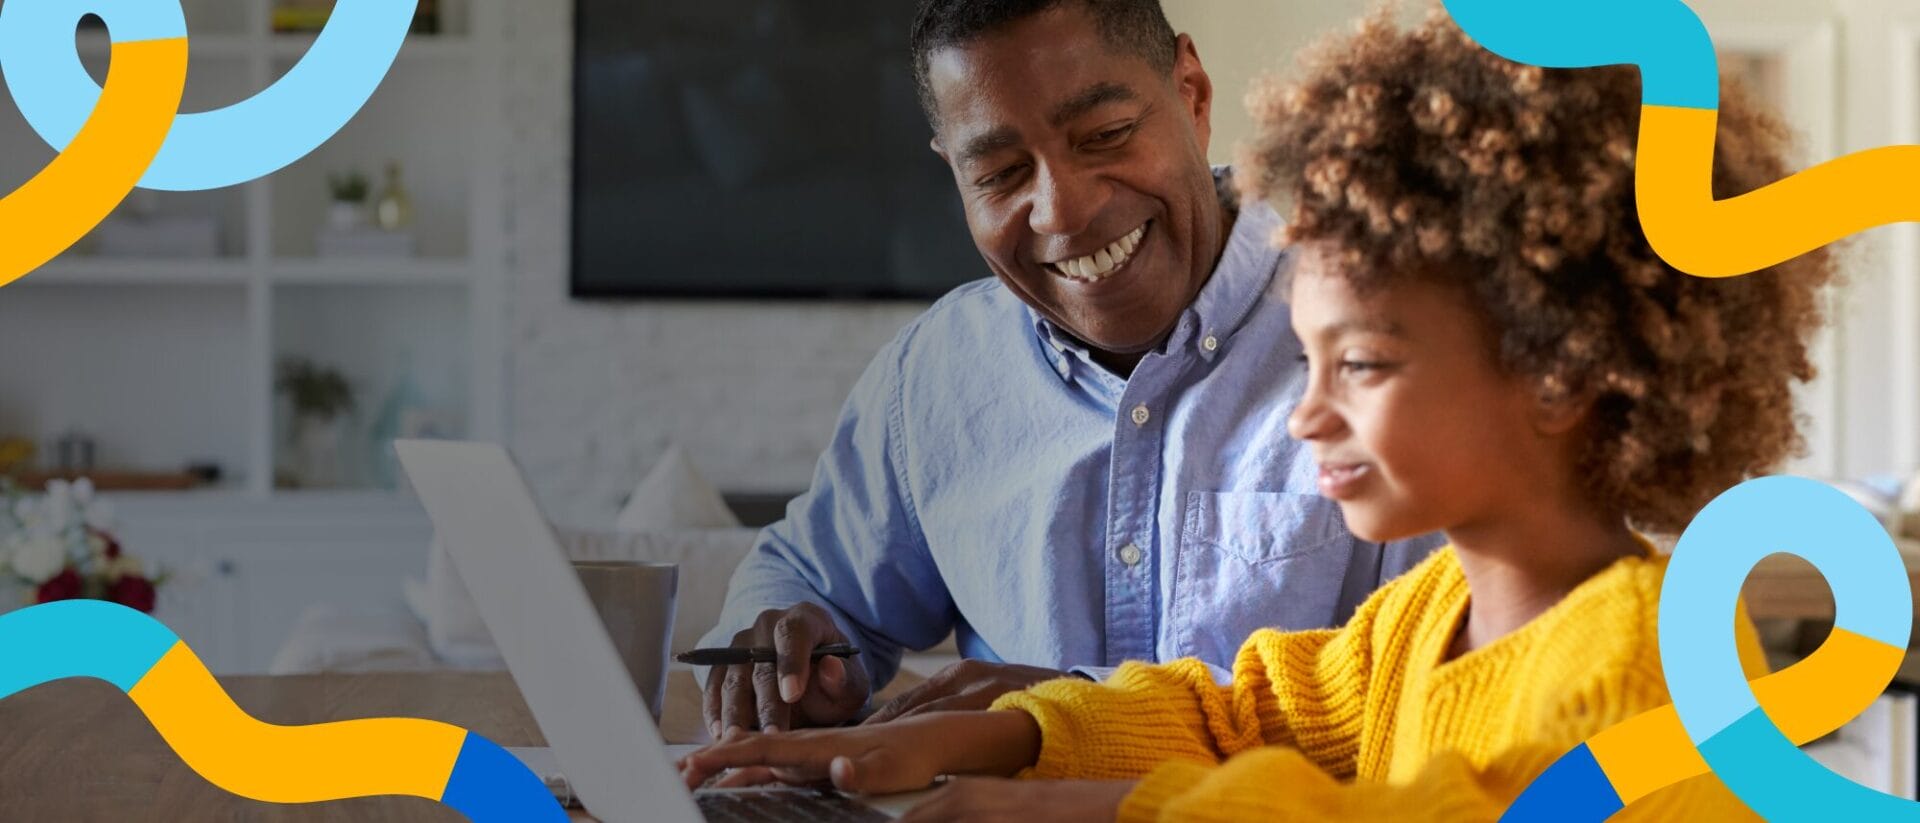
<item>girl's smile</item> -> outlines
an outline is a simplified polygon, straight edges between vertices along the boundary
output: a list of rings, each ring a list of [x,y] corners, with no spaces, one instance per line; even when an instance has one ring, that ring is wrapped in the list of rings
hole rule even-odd
[[[1371,467],[1365,463],[1343,463],[1320,460],[1318,479],[1319,489],[1324,496],[1337,501],[1347,501],[1355,498],[1364,492],[1367,480],[1371,477]]]

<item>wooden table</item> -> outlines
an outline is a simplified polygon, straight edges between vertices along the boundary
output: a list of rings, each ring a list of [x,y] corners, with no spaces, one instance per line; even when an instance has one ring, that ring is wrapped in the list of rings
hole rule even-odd
[[[180,761],[124,693],[103,681],[74,679],[45,684],[0,701],[0,819],[34,821],[388,821],[464,821],[463,816],[430,800],[404,797],[361,798],[309,805],[278,805],[238,798],[208,783]],[[227,677],[220,680],[236,703],[257,719],[276,724],[305,724],[362,717],[407,716],[433,719],[462,726],[506,747],[546,745],[514,683],[506,673],[457,673],[437,672]],[[705,738],[698,687],[689,671],[672,671],[661,726],[667,742],[697,743]],[[920,681],[904,671],[880,696],[890,697]]]
[[[1826,636],[1834,615],[1835,606],[1828,583],[1811,564],[1799,558],[1785,555],[1774,555],[1763,560],[1749,575],[1741,593],[1750,615],[1756,622],[1772,620],[1790,632],[1799,631],[1797,639],[1781,640],[1789,645],[1805,647],[1820,641]],[[1911,589],[1920,594],[1920,541],[1896,537],[1895,543],[1901,555]],[[1920,620],[1916,619],[1909,652],[1895,676],[1896,682],[1920,688],[1920,656],[1910,652],[1920,648]],[[1777,669],[1786,659],[1798,659],[1796,653],[1773,661]],[[1914,615],[1920,619],[1920,608],[1917,604]],[[1776,621],[1796,621],[1792,625]]]
[[[9,820],[109,821],[462,821],[462,816],[430,800],[399,797],[363,798],[308,805],[276,805],[238,798],[204,781],[175,756],[130,700],[112,686],[96,680],[66,680],[38,687],[0,701],[0,817]],[[238,705],[263,722],[294,725],[362,717],[407,716],[439,720],[473,730],[504,746],[546,745],[514,683],[506,674],[437,672],[227,677],[221,681]],[[1826,584],[1809,563],[1778,555],[1757,566],[1744,589],[1749,609],[1755,618],[1831,619],[1833,606]],[[699,694],[690,671],[671,672],[661,732],[670,743],[700,742],[704,737]],[[1920,592],[1920,542],[1900,542],[1910,580]],[[881,695],[886,698],[917,683],[920,678],[905,672]]]
[[[1783,555],[1775,555],[1763,560],[1748,577],[1743,593],[1750,615],[1755,619],[1779,618],[1831,620],[1834,614],[1834,604],[1827,583],[1813,566],[1800,558]],[[1920,592],[1920,541],[1895,539],[1911,585],[1916,592]]]

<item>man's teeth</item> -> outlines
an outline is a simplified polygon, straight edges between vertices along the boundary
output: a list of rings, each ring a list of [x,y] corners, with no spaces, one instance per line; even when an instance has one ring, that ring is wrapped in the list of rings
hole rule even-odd
[[[1054,264],[1054,268],[1069,278],[1087,282],[1094,282],[1105,278],[1123,266],[1137,249],[1147,227],[1143,225],[1104,248],[1092,254]]]

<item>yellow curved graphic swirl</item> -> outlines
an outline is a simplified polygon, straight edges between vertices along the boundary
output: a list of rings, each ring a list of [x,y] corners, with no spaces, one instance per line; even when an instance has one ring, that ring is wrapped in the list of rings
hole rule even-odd
[[[182,761],[210,782],[235,794],[276,803],[303,803],[358,796],[403,795],[438,800],[449,779],[467,731],[436,721],[407,718],[377,718],[298,726],[278,726],[256,720],[235,704],[193,652],[183,643],[174,645],[128,694]],[[350,771],[339,768],[342,763],[356,764]]]
[[[7,237],[0,244],[0,287],[52,260],[99,224],[133,189],[158,153],[179,110],[187,74],[188,43],[185,38],[113,43],[112,58],[100,102],[72,144],[37,175],[0,201],[0,225],[7,228]]]
[[[409,718],[373,718],[284,727],[259,721],[237,706],[195,654],[164,624],[124,606],[100,601],[74,600],[44,604],[0,615],[0,699],[47,681],[73,677],[94,677],[118,686],[133,700],[183,762],[209,782],[236,795],[273,803],[307,803],[381,795],[413,796],[440,802],[478,823],[537,821],[564,823],[566,815],[542,782],[510,753],[480,735],[442,722]]]
[[[1636,185],[1638,206],[1644,231],[1656,252],[1674,267],[1697,276],[1718,278],[1742,275],[1777,264],[1843,238],[1889,223],[1920,220],[1920,145],[1887,146],[1848,155],[1805,170],[1750,193],[1724,200],[1713,199],[1711,169],[1719,110],[1649,105],[1643,107]]]

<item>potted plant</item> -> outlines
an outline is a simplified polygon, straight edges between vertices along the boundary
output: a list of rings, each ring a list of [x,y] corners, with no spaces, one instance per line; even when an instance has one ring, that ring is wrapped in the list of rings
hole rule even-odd
[[[342,173],[328,173],[327,180],[332,199],[328,214],[328,223],[334,229],[347,230],[363,226],[367,218],[367,203],[370,192],[370,184],[367,176],[355,169]]]
[[[353,387],[339,371],[307,359],[294,357],[279,362],[275,390],[287,398],[291,409],[290,441],[295,463],[292,471],[298,485],[316,487],[339,485],[342,478],[340,462],[344,437],[343,420],[355,407]]]

